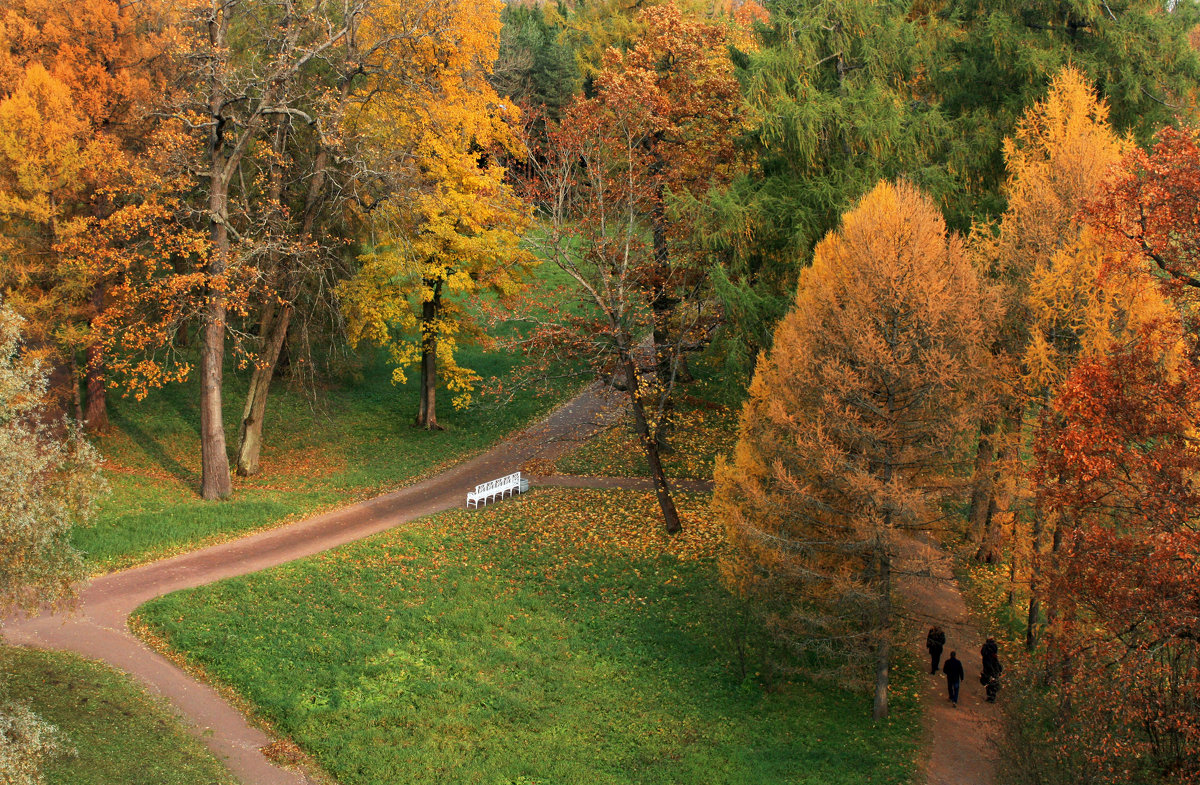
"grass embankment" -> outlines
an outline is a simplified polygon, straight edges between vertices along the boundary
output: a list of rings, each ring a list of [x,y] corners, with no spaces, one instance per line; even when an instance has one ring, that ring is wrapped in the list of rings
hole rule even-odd
[[[66,735],[65,743],[76,752],[56,759],[45,770],[45,780],[48,785],[234,785],[235,779],[198,740],[186,733],[171,712],[125,676],[105,666],[69,654],[0,646],[0,700],[23,703]]]
[[[738,414],[745,394],[741,382],[730,377],[718,357],[700,356],[691,362],[696,381],[678,386],[669,440],[670,452],[663,456],[664,471],[671,478],[712,480],[716,455],[731,453],[737,437]],[[555,469],[563,474],[590,476],[643,477],[649,476],[649,468],[643,450],[633,429],[631,416],[625,415],[617,425],[585,443],[556,462]]]
[[[685,533],[669,539],[657,532],[652,495],[634,492],[545,490],[477,512],[455,511],[290,565],[154,600],[139,612],[144,622],[213,676],[246,697],[280,730],[287,733],[345,785],[387,782],[567,785],[617,783],[904,783],[910,777],[918,721],[910,692],[897,690],[892,720],[871,724],[869,696],[801,682],[777,684],[768,692],[753,672],[743,677],[730,642],[741,608],[718,584],[716,560],[723,536],[707,511],[706,497],[680,495]]]

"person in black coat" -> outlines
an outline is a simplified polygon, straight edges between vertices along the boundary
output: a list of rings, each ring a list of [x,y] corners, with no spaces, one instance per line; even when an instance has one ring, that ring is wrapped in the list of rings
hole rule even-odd
[[[994,638],[989,637],[981,648],[982,666],[981,682],[985,685],[987,702],[995,702],[999,687],[1000,676],[1003,669],[998,656],[998,646]]]
[[[960,685],[964,678],[965,674],[962,664],[956,657],[956,652],[951,651],[949,657],[944,664],[942,670],[946,676],[949,698],[955,707],[957,706],[959,694]]]
[[[940,627],[935,625],[928,632],[926,645],[931,659],[931,674],[936,674],[938,671],[944,646],[946,642],[946,637],[945,633]]]

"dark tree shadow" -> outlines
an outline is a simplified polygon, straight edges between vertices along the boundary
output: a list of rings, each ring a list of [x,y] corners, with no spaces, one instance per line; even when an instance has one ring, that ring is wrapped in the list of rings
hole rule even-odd
[[[186,467],[167,453],[163,446],[133,421],[125,416],[119,407],[110,407],[109,415],[111,423],[126,434],[156,463],[166,472],[195,490],[199,489],[200,479],[199,475]]]

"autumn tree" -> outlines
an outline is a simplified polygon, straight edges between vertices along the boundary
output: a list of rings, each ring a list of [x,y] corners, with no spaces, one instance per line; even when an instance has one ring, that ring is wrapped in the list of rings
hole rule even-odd
[[[1195,335],[1187,336],[1187,350],[1179,354],[1179,319],[1144,329],[1137,338],[1107,355],[1082,362],[1069,377],[1037,435],[1035,474],[1038,501],[1048,514],[1061,518],[1059,544],[1042,595],[1057,609],[1042,657],[1053,677],[1050,685],[1060,714],[1052,738],[1061,765],[1082,781],[1103,783],[1143,782],[1200,783],[1200,631],[1195,612],[1200,597],[1200,498],[1196,487],[1200,458],[1194,435],[1200,423],[1200,368],[1195,361]],[[1066,754],[1071,749],[1089,750],[1085,755]]]
[[[979,285],[959,237],[949,233],[934,202],[911,185],[882,182],[817,246],[812,265],[801,274],[793,310],[781,321],[770,351],[760,360],[741,419],[734,459],[718,464],[714,507],[725,522],[732,551],[723,568],[730,587],[768,603],[771,627],[796,649],[874,665],[874,717],[886,717],[894,617],[893,592],[898,554],[911,534],[937,527],[944,514],[938,503],[971,423],[980,373],[988,367]]]
[[[105,486],[99,472],[99,456],[74,428],[63,432],[61,424],[47,419],[48,366],[29,355],[20,330],[24,322],[7,303],[0,305],[0,457],[0,476],[0,579],[0,611],[33,610],[45,603],[59,604],[72,597],[72,584],[83,577],[82,556],[70,543],[71,527],[87,523],[95,515],[95,505]]]
[[[106,488],[99,469],[99,456],[76,430],[52,421],[48,405],[49,367],[30,353],[21,331],[25,321],[6,303],[0,301],[0,620],[17,609],[32,612],[47,603],[61,605],[74,596],[74,583],[85,576],[81,555],[70,543],[71,528],[88,523],[94,517],[97,501]],[[7,783],[39,785],[42,763],[65,749],[62,736],[52,727],[21,705],[0,703],[0,779]]]
[[[1109,252],[1104,242],[1077,220],[1078,213],[1101,186],[1130,143],[1117,137],[1109,123],[1107,105],[1097,99],[1085,75],[1069,67],[1054,78],[1048,96],[1027,111],[1004,146],[1008,175],[1004,192],[1009,204],[997,226],[978,225],[972,236],[972,253],[979,268],[997,285],[1004,313],[991,347],[1004,368],[995,393],[996,406],[982,420],[968,521],[968,537],[978,548],[976,558],[990,562],[999,559],[997,515],[1010,516],[1021,473],[1018,459],[1027,409],[1040,406],[1069,372],[1076,357],[1102,351],[1124,321],[1153,306],[1136,292],[1124,290],[1115,279],[1101,287],[1097,276]]]
[[[575,282],[587,307],[582,313],[562,312],[538,324],[525,344],[526,351],[549,344],[573,356],[589,359],[595,371],[610,378],[627,393],[638,441],[644,449],[667,533],[678,532],[681,526],[662,464],[659,444],[670,388],[659,385],[653,370],[665,347],[659,345],[660,356],[650,360],[649,380],[643,372],[643,338],[653,331],[654,322],[639,284],[656,263],[645,219],[654,210],[657,188],[646,161],[647,142],[657,128],[650,101],[633,94],[619,105],[623,111],[595,112],[594,105],[574,104],[561,125],[552,129],[546,148],[534,155],[530,188],[536,201],[546,206],[547,226],[541,242],[542,252]],[[652,93],[653,85],[641,81],[633,86]],[[669,360],[673,364],[679,360],[677,351]]]
[[[652,237],[653,263],[642,268],[639,283],[655,320],[652,332],[658,384],[666,387],[679,369],[673,361],[682,353],[665,348],[668,343],[681,341],[672,323],[677,306],[696,290],[707,270],[707,259],[686,253],[696,226],[684,218],[711,189],[725,186],[743,167],[735,142],[742,125],[742,99],[726,49],[728,29],[690,16],[672,1],[646,9],[636,18],[643,29],[634,47],[625,53],[610,49],[595,80],[596,97],[580,103],[576,111],[597,113],[601,118],[644,112],[647,131],[642,140],[644,151],[638,159],[647,170],[639,174],[652,190],[646,222]],[[668,199],[688,206],[672,215]],[[637,107],[628,105],[632,100],[642,103]]]
[[[1057,720],[1048,755],[1067,777],[1105,783],[1131,781],[1187,783],[1200,782],[1200,729],[1195,722],[1200,701],[1200,652],[1196,627],[1200,541],[1195,483],[1200,464],[1194,437],[1200,412],[1194,303],[1195,275],[1200,236],[1194,229],[1195,201],[1200,191],[1200,158],[1194,129],[1167,128],[1151,151],[1130,150],[1116,175],[1089,205],[1084,217],[1111,250],[1099,278],[1156,290],[1171,307],[1137,323],[1105,353],[1083,359],[1067,378],[1039,423],[1035,444],[1034,488],[1038,507],[1055,522],[1055,547],[1037,598],[1054,609],[1040,657],[1049,675]]]
[[[86,354],[83,371],[87,378],[86,414],[75,382],[76,418],[95,429],[107,423],[103,359],[94,321],[105,306],[106,277],[78,247],[95,244],[91,236],[131,195],[123,172],[140,153],[154,121],[149,115],[149,102],[164,85],[173,26],[169,15],[157,1],[123,5],[112,0],[93,0],[70,4],[13,0],[0,21],[0,100],[5,150],[0,154],[0,219],[5,223],[7,269],[0,274],[0,287],[7,288],[13,305],[28,318],[30,338],[51,352],[55,362],[75,369],[79,352]]]
[[[1133,150],[1126,156],[1116,180],[1101,192],[1088,211],[1087,220],[1123,252],[1127,268],[1136,271],[1145,268],[1156,271],[1162,280],[1162,290],[1184,309],[1190,324],[1195,318],[1195,304],[1200,293],[1200,228],[1196,220],[1195,205],[1200,202],[1200,131],[1193,127],[1164,127],[1151,151]]]

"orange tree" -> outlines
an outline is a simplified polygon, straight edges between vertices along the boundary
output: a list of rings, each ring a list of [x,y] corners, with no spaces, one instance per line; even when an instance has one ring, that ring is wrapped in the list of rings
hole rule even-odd
[[[741,418],[734,459],[717,465],[714,507],[725,523],[732,551],[724,570],[729,585],[768,604],[770,626],[795,648],[825,654],[832,662],[874,665],[874,717],[887,716],[893,618],[892,592],[897,555],[909,534],[938,527],[944,514],[938,502],[971,424],[981,369],[988,367],[979,285],[959,237],[949,233],[934,202],[911,186],[884,182],[876,186],[817,247],[812,264],[801,276],[793,310],[779,324],[771,350],[760,359]]]
[[[1101,273],[1157,286],[1176,308],[1141,326],[1108,353],[1081,363],[1067,380],[1037,432],[1034,480],[1038,506],[1057,521],[1055,554],[1040,599],[1053,608],[1043,655],[1052,675],[1058,720],[1051,752],[1072,776],[1096,782],[1200,783],[1200,637],[1195,610],[1200,600],[1200,501],[1196,487],[1200,457],[1194,436],[1200,423],[1200,368],[1196,343],[1195,292],[1200,286],[1200,235],[1195,228],[1195,204],[1200,192],[1200,154],[1194,129],[1165,129],[1152,151],[1131,151],[1116,178],[1089,207],[1087,219],[1117,253]]]
[[[95,320],[106,304],[105,288],[112,282],[85,249],[92,247],[105,222],[141,193],[126,174],[135,164],[155,123],[147,109],[167,77],[172,24],[159,2],[124,4],[111,0],[90,0],[70,4],[30,0],[12,0],[0,20],[0,219],[5,225],[4,267],[0,271],[0,285],[27,320],[30,339],[51,352],[54,362],[76,368],[81,350],[86,356],[87,397],[85,414],[75,381],[76,418],[98,429],[107,424],[103,358]]]

